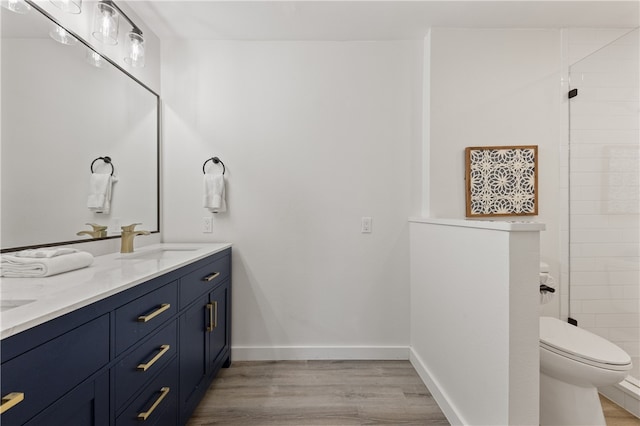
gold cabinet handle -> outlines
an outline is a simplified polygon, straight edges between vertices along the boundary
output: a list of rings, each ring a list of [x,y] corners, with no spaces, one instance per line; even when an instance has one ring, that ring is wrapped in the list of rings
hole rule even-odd
[[[217,327],[218,305],[217,301],[212,302],[214,303],[208,303],[206,306],[209,312],[209,323],[207,327],[207,332],[211,332]]]
[[[218,302],[216,301],[213,302],[214,312],[214,316],[213,327],[214,329],[217,328],[218,310]]]
[[[220,274],[220,272],[215,272],[202,278],[202,281],[210,282],[211,281],[218,277]]]
[[[207,326],[206,329],[209,332],[213,331],[214,328],[213,323],[213,304],[209,303],[206,306],[207,309],[209,313],[209,321]]]
[[[140,364],[137,366],[137,370],[141,371],[145,371],[147,370],[156,362],[170,349],[170,345],[166,344],[160,346],[160,352],[154,356],[151,360],[146,363]]]
[[[169,393],[170,389],[169,387],[162,387],[160,391],[162,393],[149,409],[148,411],[144,412],[138,414],[137,419],[140,420],[145,421],[153,412],[162,401],[167,395]]]
[[[171,305],[169,303],[165,303],[160,305],[160,307],[151,313],[147,315],[142,315],[138,317],[138,322],[147,322],[149,321],[163,312],[169,309]]]
[[[7,411],[24,400],[24,393],[20,392],[12,392],[3,397],[2,396],[0,407],[0,414],[1,414]]]

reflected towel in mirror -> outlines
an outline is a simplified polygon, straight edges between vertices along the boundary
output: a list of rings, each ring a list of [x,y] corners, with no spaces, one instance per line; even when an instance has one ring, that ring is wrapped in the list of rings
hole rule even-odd
[[[112,187],[115,182],[117,182],[117,178],[109,174],[102,174],[92,173],[90,178],[89,187],[89,194],[87,203],[87,207],[95,213],[109,214],[111,205]]]

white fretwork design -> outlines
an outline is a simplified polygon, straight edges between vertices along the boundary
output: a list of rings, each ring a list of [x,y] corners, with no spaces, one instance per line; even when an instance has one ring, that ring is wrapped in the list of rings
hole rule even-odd
[[[537,146],[527,147],[505,147],[467,148],[467,186],[468,190],[467,199],[467,216],[500,215],[537,215],[537,196],[536,191],[537,185],[536,164]]]

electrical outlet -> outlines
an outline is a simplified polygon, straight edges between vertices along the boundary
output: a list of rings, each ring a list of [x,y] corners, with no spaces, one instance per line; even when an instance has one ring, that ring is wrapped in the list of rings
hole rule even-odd
[[[212,233],[213,219],[212,217],[203,217],[202,227],[203,226],[202,232],[205,233]]]
[[[361,233],[371,233],[372,231],[372,218],[370,217],[362,217],[361,222]]]

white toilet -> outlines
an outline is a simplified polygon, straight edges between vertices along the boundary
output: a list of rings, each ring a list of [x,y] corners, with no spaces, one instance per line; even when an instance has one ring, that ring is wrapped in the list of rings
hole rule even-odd
[[[611,342],[590,332],[555,318],[549,317],[540,317],[540,425],[606,425],[598,394],[597,387],[613,385],[624,380],[632,366],[631,358],[625,351]]]

